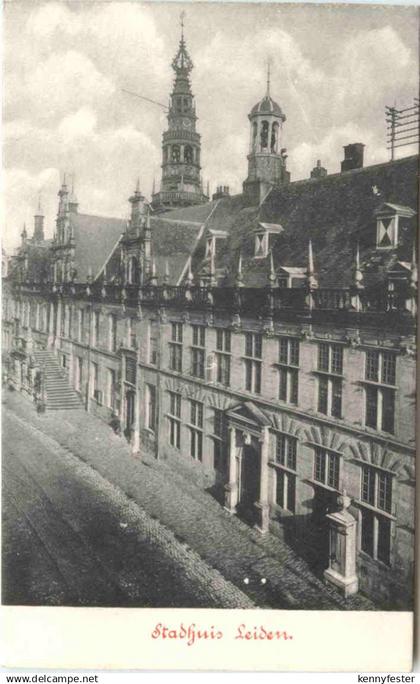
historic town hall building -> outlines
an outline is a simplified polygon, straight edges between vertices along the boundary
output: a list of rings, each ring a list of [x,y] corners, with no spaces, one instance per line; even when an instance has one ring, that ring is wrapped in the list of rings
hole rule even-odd
[[[37,211],[32,238],[24,228],[21,246],[10,265],[3,289],[3,345],[6,382],[33,398],[40,412],[84,407],[119,429],[139,454],[150,452],[158,458],[198,460],[211,475],[222,506],[260,528],[281,535],[346,595],[360,589],[384,607],[405,608],[411,603],[414,549],[415,359],[417,182],[418,158],[413,156],[364,168],[362,143],[347,144],[340,173],[329,175],[319,162],[306,180],[291,182],[282,137],[286,116],[268,91],[249,113],[248,175],[240,195],[230,196],[228,188],[220,186],[211,200],[201,184],[201,146],[190,76],[192,65],[183,36],[173,66],[175,79],[162,146],[162,179],[149,204],[138,187],[130,195],[131,217],[129,221],[83,214],[65,181],[60,189],[54,238],[46,241],[41,207]]]

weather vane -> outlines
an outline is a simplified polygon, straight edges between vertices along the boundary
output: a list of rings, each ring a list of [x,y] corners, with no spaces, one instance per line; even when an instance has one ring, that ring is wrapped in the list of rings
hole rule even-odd
[[[180,14],[180,17],[181,33],[183,39],[184,27],[184,19],[186,15],[185,11],[183,10]]]

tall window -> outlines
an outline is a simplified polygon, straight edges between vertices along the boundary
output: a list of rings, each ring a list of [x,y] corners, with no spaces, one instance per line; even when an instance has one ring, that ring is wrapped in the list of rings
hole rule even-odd
[[[278,467],[276,469],[276,503],[282,508],[291,512],[295,513],[296,497],[296,473],[297,439],[289,434],[278,433],[276,437],[276,462]]]
[[[195,400],[190,400],[190,421],[191,425],[190,430],[190,452],[192,457],[197,460],[202,460],[203,444],[203,403]]]
[[[319,483],[335,489],[339,489],[340,469],[340,455],[320,447],[315,448],[314,469],[314,479]]]
[[[110,314],[108,318],[108,349],[112,352],[116,352],[117,342],[117,320],[115,314]]]
[[[98,399],[98,391],[99,393],[98,384],[98,364],[91,362],[90,371],[91,396],[96,399]]]
[[[149,363],[156,366],[158,359],[158,322],[151,319],[149,326],[149,346],[148,355]]]
[[[146,427],[151,430],[155,432],[156,420],[156,389],[155,385],[146,384]]]
[[[136,322],[136,320],[134,317],[130,317],[128,320],[128,344],[129,348],[134,349],[138,348],[137,347]]]
[[[66,313],[65,308],[66,308],[64,304],[60,303],[59,304],[59,309],[58,307],[59,315],[59,324],[60,336],[64,338],[65,332],[65,317]]]
[[[261,393],[262,342],[262,335],[254,333],[246,333],[245,338],[245,386],[246,390],[257,394]]]
[[[35,329],[38,330],[40,329],[40,303],[38,302],[36,302],[35,319]]]
[[[113,410],[115,409],[115,396],[116,374],[113,369],[107,369],[106,376],[106,397],[105,399],[107,407]]]
[[[366,351],[365,376],[366,385],[365,390],[366,403],[365,412],[365,421],[367,426],[390,433],[394,432],[395,395],[396,373],[396,354],[389,352],[374,350]]]
[[[318,350],[318,371],[323,373],[318,379],[318,411],[327,415],[339,418],[342,416],[342,388],[343,358],[343,349],[341,345],[326,343],[320,343]]]
[[[125,380],[132,385],[136,385],[136,378],[137,366],[136,359],[126,356],[125,359]]]
[[[183,330],[182,323],[171,323],[171,340],[169,344],[170,360],[170,369],[177,372],[182,372],[182,356],[183,348],[182,344],[183,340]]]
[[[76,391],[80,392],[82,387],[82,380],[83,364],[83,359],[77,356],[75,358],[76,363],[75,364],[75,370],[74,383]]]
[[[391,513],[392,507],[392,493],[393,477],[390,473],[368,465],[363,465],[361,475],[361,502],[368,504],[366,508],[362,506],[361,515],[361,547],[363,551],[373,558],[389,564],[390,560],[391,532],[391,519],[381,512]]]
[[[299,355],[300,349],[299,340],[295,338],[281,337],[279,341],[279,399],[286,402],[297,405],[298,401],[298,391]]]
[[[79,308],[78,313],[78,328],[77,337],[78,341],[82,343],[84,338],[84,310]]]
[[[97,347],[99,342],[99,338],[100,316],[99,311],[93,311],[92,314],[92,346],[96,347],[96,345]]]
[[[181,441],[181,394],[174,392],[169,392],[169,413],[168,417],[169,421],[169,439],[171,446],[180,449]]]
[[[231,355],[231,331],[219,328],[216,332],[217,337],[216,341],[217,353],[216,351],[217,374],[217,382],[218,382],[226,386],[230,386]]]
[[[205,326],[197,325],[192,325],[192,334],[191,365],[191,374],[196,377],[204,379],[205,375]]]
[[[226,450],[226,420],[224,411],[216,408],[213,411],[213,430],[214,452],[214,468],[222,473],[226,473],[226,460],[225,456]]]
[[[71,323],[71,309],[70,305],[66,304],[64,307],[64,337],[68,338],[70,337]]]

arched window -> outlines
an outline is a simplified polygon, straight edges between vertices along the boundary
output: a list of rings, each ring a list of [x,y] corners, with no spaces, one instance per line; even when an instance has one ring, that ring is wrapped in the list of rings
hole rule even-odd
[[[186,112],[189,110],[189,101],[188,97],[184,97],[183,100],[183,111]]]
[[[272,126],[271,139],[271,150],[272,154],[277,152],[278,140],[278,134],[279,124],[275,121]]]
[[[184,149],[184,159],[186,163],[192,163],[193,161],[193,149],[190,145],[186,145]]]
[[[261,134],[260,138],[261,144],[261,149],[266,149],[268,146],[269,125],[268,121],[263,120],[261,128]]]
[[[165,164],[168,160],[168,149],[166,146],[163,151],[163,160]]]
[[[173,145],[172,148],[172,153],[171,160],[174,162],[179,162],[180,160],[180,146],[178,145]]]
[[[182,97],[177,97],[175,101],[176,110],[180,112],[181,112],[182,108]]]
[[[137,285],[140,284],[140,270],[137,258],[133,256],[129,258],[128,279],[129,284]]]
[[[252,147],[254,151],[256,149],[257,141],[257,137],[258,127],[257,122],[254,122],[252,126]]]

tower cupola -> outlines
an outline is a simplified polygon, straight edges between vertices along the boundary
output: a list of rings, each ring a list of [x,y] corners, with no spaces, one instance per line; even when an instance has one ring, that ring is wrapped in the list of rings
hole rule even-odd
[[[286,150],[282,146],[282,127],[287,118],[278,104],[272,97],[270,92],[271,82],[270,65],[268,65],[266,94],[251,110],[248,116],[250,123],[250,138],[248,160],[248,176],[243,185],[244,194],[252,204],[260,202],[271,186],[279,185],[289,182],[290,176],[286,169]]]

